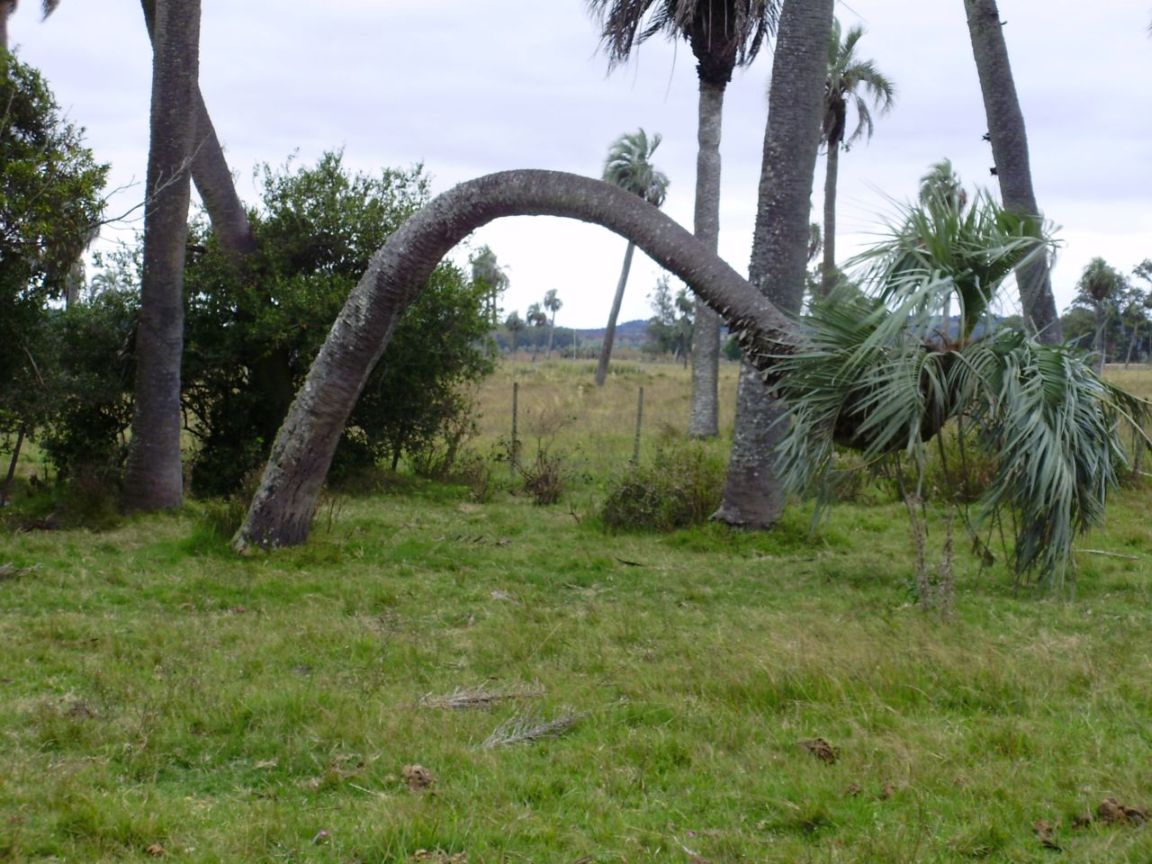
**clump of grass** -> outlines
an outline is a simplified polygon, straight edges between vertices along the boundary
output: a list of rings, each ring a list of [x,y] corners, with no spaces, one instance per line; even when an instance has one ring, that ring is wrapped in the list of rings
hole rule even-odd
[[[698,442],[678,442],[667,440],[660,444],[651,464],[630,467],[620,479],[611,484],[599,514],[608,531],[670,531],[706,522],[721,501],[725,471],[722,462]]]

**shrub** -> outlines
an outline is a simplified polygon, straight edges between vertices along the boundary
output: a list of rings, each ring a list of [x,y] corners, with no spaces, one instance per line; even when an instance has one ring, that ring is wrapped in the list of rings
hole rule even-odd
[[[600,512],[603,524],[610,531],[644,530],[651,531],[668,531],[706,522],[719,504],[722,497],[724,477],[724,464],[699,442],[665,443],[659,446],[651,465],[631,466],[623,476],[612,484]]]

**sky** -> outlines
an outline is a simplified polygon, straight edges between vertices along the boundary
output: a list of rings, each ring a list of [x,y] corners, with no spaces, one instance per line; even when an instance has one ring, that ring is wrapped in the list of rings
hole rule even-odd
[[[641,128],[664,137],[652,161],[672,180],[664,212],[691,229],[695,175],[697,78],[688,45],[656,38],[644,44],[630,63],[610,71],[584,0],[327,0],[203,0],[200,71],[202,92],[245,201],[256,203],[253,169],[261,163],[281,164],[292,155],[310,165],[326,150],[342,149],[347,167],[370,173],[422,163],[436,193],[492,171],[542,167],[599,177],[609,145],[621,134]],[[1000,11],[1028,132],[1037,202],[1062,242],[1052,277],[1058,308],[1067,307],[1084,266],[1097,255],[1124,272],[1152,254],[1152,38],[1152,0],[1000,0]],[[984,114],[961,0],[854,0],[836,3],[840,21],[867,29],[858,47],[897,87],[895,106],[877,119],[872,141],[855,145],[840,158],[838,258],[862,250],[915,192],[930,164],[948,157],[968,188],[994,187]],[[41,69],[71,122],[86,128],[86,140],[99,159],[112,164],[110,215],[128,211],[142,199],[147,156],[150,50],[137,0],[64,0],[49,21],[40,22],[38,1],[23,0],[8,30],[21,59]],[[491,246],[511,281],[502,306],[520,313],[554,287],[563,303],[556,324],[584,328],[604,326],[627,242],[600,227],[548,217],[519,217],[495,222],[477,232],[452,254],[459,263],[483,243]],[[770,47],[750,67],[736,72],[725,101],[720,254],[740,273],[748,271],[772,60]],[[661,270],[638,253],[619,320],[651,317],[648,298]],[[131,219],[105,229],[100,244],[130,237],[142,224]],[[813,220],[822,213],[823,157],[814,182]]]

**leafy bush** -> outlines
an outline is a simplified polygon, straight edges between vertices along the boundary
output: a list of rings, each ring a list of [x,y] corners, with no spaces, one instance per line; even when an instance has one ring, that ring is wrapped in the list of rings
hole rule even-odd
[[[603,524],[609,531],[668,531],[706,522],[719,505],[722,497],[724,478],[724,463],[698,442],[663,442],[658,448],[651,465],[631,466],[622,478],[612,484],[600,512]]]
[[[203,219],[192,228],[185,285],[188,298],[184,404],[201,447],[192,465],[192,487],[198,494],[221,495],[235,491],[245,474],[263,461],[291,401],[343,303],[365,271],[371,256],[400,224],[428,200],[428,182],[420,170],[386,170],[373,177],[345,172],[339,154],[328,153],[313,167],[263,168],[262,208],[250,215],[259,251],[239,267],[220,247]],[[492,370],[493,356],[481,303],[488,286],[470,283],[455,265],[440,265],[396,325],[386,352],[366,383],[332,465],[335,479],[384,460],[395,468],[403,456],[425,465],[452,459],[471,416],[469,385]]]

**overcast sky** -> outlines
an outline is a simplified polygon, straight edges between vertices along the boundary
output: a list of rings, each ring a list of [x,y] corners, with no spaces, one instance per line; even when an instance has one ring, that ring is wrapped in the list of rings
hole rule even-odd
[[[665,212],[691,228],[695,166],[696,74],[688,46],[653,39],[629,65],[609,73],[583,0],[331,0],[325,3],[272,0],[203,0],[201,89],[246,201],[254,202],[253,165],[283,162],[293,151],[310,164],[326,149],[343,149],[348,166],[364,171],[423,162],[437,192],[490,171],[533,166],[599,176],[608,145],[620,134],[641,127],[665,138],[653,161],[672,178]],[[1000,0],[1000,10],[1028,130],[1037,200],[1064,243],[1053,275],[1058,307],[1066,307],[1083,266],[1097,254],[1125,272],[1152,253],[1152,10],[1152,0]],[[893,213],[893,200],[910,200],[930,163],[949,156],[968,187],[993,185],[983,110],[960,0],[856,0],[836,6],[845,27],[859,22],[868,30],[858,49],[897,84],[896,105],[877,122],[873,141],[855,146],[840,160],[839,250],[850,255]],[[148,135],[150,53],[137,0],[64,0],[49,22],[39,22],[39,2],[24,0],[8,31],[23,60],[42,69],[71,120],[84,127],[98,159],[113,163],[112,185],[138,184],[113,201],[112,211],[125,210],[142,196]],[[601,228],[541,216],[494,222],[467,242],[491,245],[512,281],[503,306],[521,311],[554,287],[564,303],[558,324],[602,327],[627,243]],[[750,68],[738,71],[728,91],[724,121],[721,255],[742,273],[748,268],[772,57],[767,50]],[[620,320],[650,317],[647,297],[660,271],[638,255]],[[822,212],[823,158],[814,188],[814,215]]]

